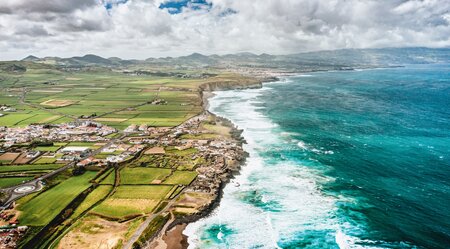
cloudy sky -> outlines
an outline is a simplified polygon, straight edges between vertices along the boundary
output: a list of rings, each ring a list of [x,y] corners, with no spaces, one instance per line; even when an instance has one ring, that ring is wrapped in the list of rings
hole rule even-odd
[[[450,1],[436,0],[180,0],[1,0],[0,9],[0,60],[11,59],[19,59],[31,54],[38,56],[58,56],[65,57],[94,53],[106,57],[115,56],[140,59],[152,57],[185,55],[194,52],[209,54],[216,53],[221,54],[247,51],[257,53],[283,54],[326,49],[407,46],[450,47]]]

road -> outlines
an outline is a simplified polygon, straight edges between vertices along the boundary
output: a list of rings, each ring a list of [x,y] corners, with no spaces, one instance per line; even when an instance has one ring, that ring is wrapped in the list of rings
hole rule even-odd
[[[75,165],[75,162],[71,162],[58,169],[43,175],[38,178],[32,180],[19,185],[7,188],[2,189],[5,193],[10,195],[7,201],[0,207],[0,211],[1,211],[9,207],[11,203],[20,198],[29,194],[40,191],[43,187],[41,181],[42,181],[57,174],[66,170]],[[59,115],[77,120],[77,117],[65,114],[52,109],[48,109],[37,104],[29,103],[25,101],[26,95],[28,90],[26,88],[22,88],[22,93],[19,98],[19,103],[26,105],[58,115]],[[85,159],[89,157],[94,156],[100,152],[104,148],[126,137],[126,134],[119,132],[120,136],[117,138],[109,140],[108,143],[94,151],[93,151],[83,158],[81,160]],[[19,189],[17,188],[28,189],[28,191],[18,192],[14,190]],[[132,107],[142,106],[148,103],[142,103]],[[127,107],[123,109],[131,108]]]
[[[70,162],[64,166],[30,181],[16,186],[4,189],[10,196],[3,206],[0,206],[0,211],[8,208],[11,203],[20,198],[29,194],[40,191],[43,188],[42,181],[48,178],[75,166],[76,162]],[[146,219],[138,228],[123,247],[126,249],[131,249],[133,244],[137,241],[144,231],[155,217],[169,211],[169,210],[175,202],[178,196],[180,196],[184,191],[184,189],[168,203],[165,208],[156,213],[149,215]],[[23,88],[22,94],[19,99],[20,103],[55,114],[75,119],[78,118],[54,110],[45,108],[39,105],[26,102],[25,100],[27,89]],[[94,156],[113,143],[123,139],[128,135],[126,133],[120,132],[120,136],[114,139],[109,140],[108,143],[85,156],[82,160],[89,157]],[[164,226],[161,232],[165,232],[168,226],[172,222],[171,218]],[[123,110],[130,108],[135,108],[149,103],[140,103],[140,104],[130,107],[123,108]],[[17,189],[23,188],[28,189],[30,190],[22,192],[17,192]],[[198,114],[179,125],[180,126],[192,119],[202,114]],[[166,132],[165,135],[171,132]]]
[[[11,187],[3,189],[2,190],[11,195],[6,202],[0,207],[0,211],[5,209],[9,207],[11,203],[20,198],[29,194],[40,191],[43,187],[41,182],[46,179],[75,166],[76,162],[70,162],[64,166],[51,172],[45,174],[37,178],[25,183]],[[95,155],[99,153],[105,148],[110,146],[111,144],[123,139],[127,134],[121,134],[118,138],[112,139],[107,143],[103,146],[93,151],[81,159],[82,160]],[[24,189],[28,187],[29,191],[23,192],[18,192],[14,190],[18,189],[20,188]]]
[[[165,208],[156,213],[152,214],[146,218],[146,219],[133,234],[127,242],[122,248],[125,249],[131,249],[133,244],[137,241],[144,231],[148,226],[153,219],[157,217],[157,216],[169,211],[169,210],[176,201],[177,197],[181,195],[185,190],[187,188],[184,188],[181,192],[170,201],[168,203]],[[161,231],[163,234],[172,220],[171,218],[165,225]]]
[[[0,211],[5,209],[9,207],[11,203],[20,198],[29,194],[40,191],[43,187],[41,181],[61,172],[68,169],[74,165],[76,163],[72,162],[58,169],[41,176],[28,182],[18,185],[4,189],[3,189],[5,192],[10,194],[10,196],[3,206],[0,207]],[[27,187],[31,190],[24,192],[17,192],[14,190],[22,188],[27,188]]]

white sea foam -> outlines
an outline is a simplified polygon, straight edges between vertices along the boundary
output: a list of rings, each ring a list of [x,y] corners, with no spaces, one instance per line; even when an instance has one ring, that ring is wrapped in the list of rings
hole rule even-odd
[[[273,145],[284,143],[277,126],[259,112],[255,105],[257,96],[269,88],[255,90],[219,92],[210,102],[210,110],[219,115],[228,118],[240,128],[244,130],[243,135],[247,142],[243,147],[250,155],[246,164],[234,181],[240,184],[229,184],[225,187],[220,206],[210,216],[188,225],[184,233],[189,236],[189,248],[278,248],[280,241],[295,238],[297,234],[310,231],[336,231],[336,243],[344,245],[343,235],[337,232],[341,229],[339,222],[334,214],[336,209],[336,198],[322,194],[320,190],[320,184],[335,180],[324,176],[317,171],[302,165],[297,161],[282,160],[278,162],[267,163],[261,153],[272,150]],[[213,225],[224,225],[233,231],[230,235],[221,232],[215,236],[220,240],[219,244],[209,242],[204,239],[205,232]],[[298,142],[296,146],[306,149],[306,144]],[[255,195],[247,200],[246,195]]]
[[[219,231],[218,235],[217,233],[217,237],[220,241],[221,239],[222,241],[223,235],[222,231]]]
[[[374,246],[376,245],[371,246],[370,244],[374,244],[378,243],[385,244],[390,244],[385,242],[381,241],[378,242],[369,240],[363,240],[356,237],[345,234],[342,230],[338,230],[335,235],[335,241],[337,245],[338,245],[340,249],[380,249],[385,247]],[[406,245],[406,243],[403,244]],[[360,244],[365,244],[363,245]]]
[[[304,150],[307,150],[308,148],[306,144],[304,143],[306,142],[301,141],[300,140],[297,144],[298,147]]]

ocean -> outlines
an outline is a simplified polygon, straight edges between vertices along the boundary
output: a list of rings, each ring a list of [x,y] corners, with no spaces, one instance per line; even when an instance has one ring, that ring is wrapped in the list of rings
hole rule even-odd
[[[231,120],[242,130],[247,143],[244,148],[249,154],[249,158],[239,174],[224,189],[224,194],[219,207],[209,216],[189,225],[185,231],[191,248],[450,248],[450,65],[446,64],[408,65],[404,67],[353,71],[319,72],[283,78],[278,82],[268,83],[261,89],[216,92],[216,96],[210,100],[210,111]]]

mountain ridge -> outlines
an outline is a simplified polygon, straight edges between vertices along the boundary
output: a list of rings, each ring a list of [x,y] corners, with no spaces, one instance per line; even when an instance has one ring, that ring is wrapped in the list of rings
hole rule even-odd
[[[317,65],[325,65],[342,67],[344,66],[367,65],[395,65],[425,63],[447,63],[450,56],[450,48],[435,48],[416,47],[412,48],[387,48],[353,49],[326,50],[283,55],[274,55],[263,53],[258,55],[250,52],[243,52],[232,54],[216,55],[218,54],[206,55],[199,53],[193,53],[189,55],[176,57],[165,57],[155,58],[151,57],[144,60],[129,60],[116,57],[105,58],[94,54],[87,54],[83,56],[76,56],[68,58],[52,57],[45,57],[41,58],[31,55],[25,57],[22,61],[40,62],[44,63],[51,61],[58,65],[65,66],[107,66],[109,67],[145,64],[172,65],[194,67],[254,66],[294,68],[300,66]]]

